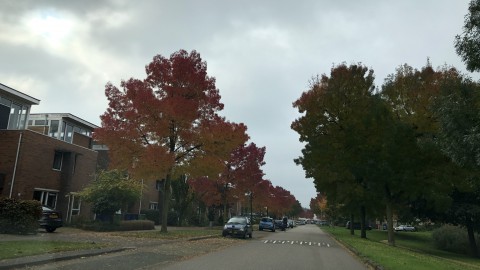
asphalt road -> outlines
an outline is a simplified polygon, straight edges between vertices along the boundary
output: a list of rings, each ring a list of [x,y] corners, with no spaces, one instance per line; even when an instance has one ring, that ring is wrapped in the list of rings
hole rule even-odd
[[[124,251],[94,256],[54,262],[21,268],[22,269],[49,270],[78,270],[101,269],[123,270],[138,269],[191,269],[202,270],[225,269],[231,270],[240,269],[260,269],[264,270],[273,269],[323,269],[367,269],[366,265],[359,261],[316,225],[303,225],[284,231],[277,230],[276,232],[260,231],[254,231],[252,239],[213,238],[194,241],[162,241],[142,239],[126,239],[122,237],[108,237],[104,234],[98,233],[82,233],[75,236],[74,231],[61,231],[50,236],[47,240],[54,236],[60,238],[65,237],[70,238],[85,239],[111,243],[116,241],[124,247],[131,247]],[[35,236],[41,240],[42,236]]]
[[[324,270],[329,269],[348,269],[352,270],[361,269],[367,269],[367,266],[360,262],[328,235],[322,232],[320,228],[315,225],[306,225],[296,227],[285,232],[278,230],[274,233],[268,233],[261,239],[253,239],[242,245],[234,246],[215,252],[188,260],[168,265],[164,269],[172,270],[181,269],[211,270],[214,269],[227,269],[231,270],[240,269],[260,269],[264,270],[273,269],[320,269]]]

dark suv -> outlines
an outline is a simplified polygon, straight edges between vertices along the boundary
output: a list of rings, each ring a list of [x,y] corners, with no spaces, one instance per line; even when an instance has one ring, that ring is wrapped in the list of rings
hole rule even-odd
[[[223,229],[222,234],[224,237],[228,235],[240,237],[245,239],[247,235],[251,238],[252,238],[252,226],[250,222],[249,218],[241,216],[236,216],[231,218],[230,218],[226,224],[225,224]]]
[[[62,216],[60,212],[49,208],[44,206],[42,206],[42,216],[39,221],[40,227],[45,229],[48,232],[54,232],[58,227],[62,227],[63,223]]]

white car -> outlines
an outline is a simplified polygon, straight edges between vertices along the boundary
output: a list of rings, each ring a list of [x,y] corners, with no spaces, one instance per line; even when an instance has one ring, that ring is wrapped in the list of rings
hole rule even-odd
[[[394,228],[395,231],[416,231],[416,228],[414,226],[406,225],[399,225],[399,226]]]

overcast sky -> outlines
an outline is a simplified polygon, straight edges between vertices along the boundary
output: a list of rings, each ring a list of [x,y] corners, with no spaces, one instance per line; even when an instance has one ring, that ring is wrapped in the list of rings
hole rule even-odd
[[[449,64],[466,73],[464,65],[456,54],[453,45],[454,36],[461,33],[469,0],[380,0],[242,1],[209,0],[197,1],[173,0],[169,1],[39,1],[0,0],[0,82],[17,90],[41,100],[40,105],[33,106],[32,113],[70,113],[100,126],[99,116],[108,108],[103,88],[108,81],[118,86],[123,78],[145,79],[145,67],[157,53],[167,57],[172,53],[181,49],[198,51],[208,66],[208,74],[216,78],[225,108],[221,114],[231,121],[246,123],[252,143],[266,147],[265,179],[288,190],[306,207],[316,194],[312,179],[306,179],[302,168],[294,164],[293,159],[301,155],[302,146],[298,140],[299,136],[289,126],[300,115],[291,105],[308,87],[310,78],[318,74],[329,73],[332,66],[344,62],[348,64],[360,62],[375,71],[377,86],[400,65],[406,63],[416,68],[424,67],[428,57],[434,67]]]

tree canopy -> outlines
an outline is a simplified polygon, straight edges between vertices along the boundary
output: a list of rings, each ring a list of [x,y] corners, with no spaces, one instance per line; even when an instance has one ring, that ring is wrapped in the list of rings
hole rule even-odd
[[[223,109],[218,90],[215,85],[215,79],[207,75],[207,65],[196,51],[188,52],[183,49],[174,53],[168,58],[158,54],[146,67],[147,77],[143,80],[133,78],[121,82],[121,90],[110,83],[106,84],[105,93],[109,102],[108,109],[101,117],[102,125],[94,134],[95,138],[109,147],[112,167],[127,171],[135,178],[150,180],[165,179],[163,211],[162,212],[162,231],[167,232],[167,215],[169,207],[171,181],[181,175],[200,176],[216,176],[223,169],[224,163],[234,149],[248,140],[245,125],[229,122],[217,113]]]
[[[467,70],[472,71],[480,71],[480,0],[472,0],[469,5],[469,13],[465,17],[464,25],[462,34],[455,37],[455,41],[454,43],[457,54],[462,58],[463,62],[465,62]]]

